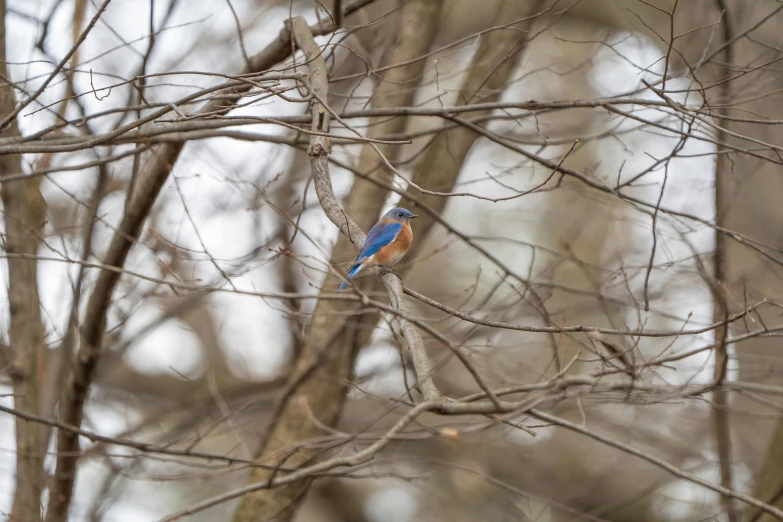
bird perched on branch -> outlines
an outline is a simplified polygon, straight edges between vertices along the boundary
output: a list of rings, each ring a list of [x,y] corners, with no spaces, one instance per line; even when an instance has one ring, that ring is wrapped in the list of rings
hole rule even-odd
[[[348,270],[345,281],[340,285],[338,292],[342,290],[353,276],[363,269],[378,266],[389,267],[399,261],[406,253],[412,241],[412,231],[409,221],[418,216],[403,208],[398,207],[387,212],[371,230],[367,237],[363,246],[354,262]]]

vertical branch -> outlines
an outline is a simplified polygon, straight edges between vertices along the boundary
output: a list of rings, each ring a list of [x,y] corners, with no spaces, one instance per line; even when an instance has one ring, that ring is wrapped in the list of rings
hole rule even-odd
[[[322,433],[310,420],[310,411],[314,412],[320,422],[328,426],[336,425],[345,397],[345,387],[351,376],[357,352],[367,341],[378,318],[373,314],[351,316],[348,312],[358,312],[361,304],[319,300],[305,335],[305,340],[290,379],[297,389],[288,395],[259,453],[259,459],[263,461],[282,458],[287,466],[303,462],[311,455],[301,450],[289,455],[290,448],[300,441]],[[415,60],[428,52],[437,32],[441,1],[415,0],[403,5],[396,42],[387,54],[387,65],[402,63],[407,65],[391,68],[376,88],[372,104],[373,108],[412,106],[416,86],[425,66],[425,60]],[[369,229],[376,220],[389,191],[357,178],[342,210],[334,198],[327,170],[327,144],[321,139],[313,139],[310,149],[311,165],[316,192],[325,211],[350,241],[340,236],[332,254],[332,264],[337,264],[353,257],[364,240],[364,230]],[[260,490],[247,495],[235,515],[235,522],[246,522],[272,516],[282,520],[289,520],[306,482],[269,490]],[[313,90],[322,101],[327,99],[326,69],[319,51],[314,42],[309,47],[307,62],[312,69],[310,80]],[[371,118],[367,136],[373,138],[403,132],[407,124],[407,118]],[[360,168],[374,169],[373,175],[389,181],[392,175],[379,166],[381,162],[374,150],[365,144],[360,154]],[[400,151],[392,146],[379,145],[379,150],[392,162],[398,157]],[[250,480],[254,482],[268,481],[271,474],[257,467]],[[325,287],[334,288],[338,280],[329,274]],[[297,19],[291,23],[304,33],[303,22]],[[320,112],[313,106],[313,121],[317,122]],[[300,34],[298,39],[307,38],[307,34]],[[384,279],[397,277],[389,273]]]
[[[10,315],[9,338],[13,356],[9,373],[12,380],[15,409],[37,415],[38,393],[39,361],[43,354],[44,338],[37,281],[37,256],[41,231],[45,217],[45,205],[39,190],[39,178],[30,178],[20,181],[3,183],[1,187],[5,230],[3,247],[7,253],[21,254],[28,257],[8,258],[8,295]],[[40,497],[44,482],[43,455],[41,450],[42,426],[17,417],[15,421],[16,449],[16,487],[12,506],[11,521],[40,521]],[[8,82],[4,80],[0,92],[0,116],[10,119],[1,133],[0,137],[20,137],[16,118],[8,118],[15,110],[14,89]],[[5,26],[6,0],[0,0],[0,72],[2,79],[8,79]],[[0,155],[0,175],[4,176],[21,171],[21,155]]]
[[[443,397],[435,385],[432,375],[431,363],[415,326],[408,321],[402,319],[400,329],[403,337],[408,344],[419,387],[425,400],[432,401],[440,401]],[[405,316],[411,316],[399,277],[394,274],[385,274],[383,278],[383,283],[388,288],[391,305],[396,308]]]
[[[67,100],[69,100],[75,96],[73,75],[79,63],[79,48],[78,44],[82,25],[86,9],[87,0],[75,0],[74,5],[74,9],[72,17],[72,27],[71,36],[74,48],[74,52],[70,58],[70,66],[71,70],[68,75],[68,79],[65,83],[66,90],[63,103],[58,106],[58,113],[61,117],[65,117],[68,104]]]
[[[342,0],[335,0],[334,5],[334,15],[335,23],[338,28],[342,27],[344,23],[343,2]]]
[[[715,364],[713,378],[716,386],[713,392],[713,420],[715,428],[715,437],[721,476],[721,485],[728,490],[733,490],[732,467],[731,432],[728,410],[729,399],[727,391],[721,386],[726,378],[728,362],[726,339],[728,335],[728,321],[724,326],[715,330]],[[734,62],[732,43],[733,35],[730,15],[723,0],[716,0],[722,14],[722,22],[725,66],[721,67],[719,110],[717,141],[726,144],[728,136],[724,129],[730,123],[725,119],[726,113],[725,108],[732,96],[732,83],[730,79],[730,68]],[[726,281],[726,235],[717,232],[715,237],[713,298],[714,302],[713,318],[717,321],[725,321],[729,314],[728,306],[720,285]],[[727,226],[724,222],[732,196],[728,185],[731,175],[730,160],[720,153],[717,157],[715,176],[715,194],[716,226],[721,227]],[[738,518],[734,501],[725,495],[722,499],[727,515],[728,522],[736,522]]]

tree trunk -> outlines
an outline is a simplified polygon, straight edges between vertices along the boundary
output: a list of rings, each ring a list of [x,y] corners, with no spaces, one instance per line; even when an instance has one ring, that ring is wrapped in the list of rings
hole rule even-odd
[[[10,327],[9,336],[12,360],[9,373],[12,379],[15,410],[37,415],[39,382],[39,360],[43,357],[45,348],[37,280],[37,254],[45,219],[45,205],[39,190],[40,177],[7,182],[1,186],[5,229],[4,249],[8,255],[8,294],[10,314]],[[43,461],[45,454],[42,425],[15,418],[16,435],[16,486],[11,515],[12,521],[35,522],[41,518],[40,498],[44,483]],[[0,62],[0,74],[4,80],[9,78],[6,65],[5,0],[0,0]],[[15,89],[5,80],[0,98],[0,112],[4,117],[15,109]],[[20,155],[0,155],[0,175],[5,176],[22,172]],[[0,133],[0,137],[20,137],[16,118]],[[10,257],[17,254],[25,257]]]

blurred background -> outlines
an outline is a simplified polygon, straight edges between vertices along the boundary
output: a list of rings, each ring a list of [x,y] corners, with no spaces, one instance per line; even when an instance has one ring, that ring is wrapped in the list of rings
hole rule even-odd
[[[5,0],[0,186],[3,192],[3,296],[0,300],[0,516],[16,521],[260,520],[331,522],[564,520],[769,521],[783,509],[783,360],[780,350],[783,237],[781,3],[771,0],[383,0],[351,2],[296,0]],[[399,204],[418,214],[411,251],[395,269],[413,293],[406,297],[441,393],[454,399],[481,392],[475,376],[519,408],[491,415],[422,414],[367,462],[203,506],[199,503],[316,462],[360,452],[379,439],[422,398],[400,316],[372,304],[390,299],[373,271],[357,278],[357,289],[333,296],[355,252],[320,206],[311,175],[309,89],[297,77],[314,69],[285,21],[298,15],[308,21],[329,73],[331,183],[345,213],[367,232],[383,212]],[[68,438],[53,420],[105,438]],[[588,434],[536,416],[530,407],[577,426]],[[358,290],[373,298],[369,304],[351,298]],[[270,473],[254,463],[283,467]]]

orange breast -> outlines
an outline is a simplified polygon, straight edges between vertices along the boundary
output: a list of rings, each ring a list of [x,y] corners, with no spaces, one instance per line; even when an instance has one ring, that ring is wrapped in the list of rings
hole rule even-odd
[[[390,266],[398,262],[406,253],[412,241],[412,232],[409,223],[404,223],[397,237],[396,241],[382,248],[374,255],[372,260],[373,264]]]

